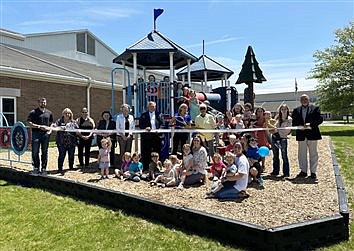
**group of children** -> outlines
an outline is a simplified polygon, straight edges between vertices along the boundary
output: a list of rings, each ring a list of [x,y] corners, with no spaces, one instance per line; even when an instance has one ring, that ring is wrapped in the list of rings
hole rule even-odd
[[[260,188],[263,188],[263,179],[260,175],[263,173],[264,169],[260,162],[261,161],[261,157],[259,153],[259,149],[257,139],[249,134],[244,134],[239,140],[235,134],[229,134],[228,137],[229,144],[225,147],[224,154],[224,162],[222,161],[222,156],[218,153],[214,154],[213,159],[212,157],[213,163],[211,167],[210,166],[211,177],[214,181],[219,179],[221,177],[225,177],[221,173],[222,170],[226,170],[226,165],[223,163],[229,164],[228,159],[231,160],[230,154],[234,153],[234,146],[236,142],[241,141],[244,150],[244,154],[247,158],[250,166],[249,183],[253,181],[259,184]],[[235,159],[234,154],[231,158]]]
[[[148,181],[151,186],[166,187],[172,187],[176,186],[181,190],[184,186],[184,182],[187,176],[198,172],[198,170],[194,170],[193,157],[191,151],[191,147],[188,143],[182,146],[183,157],[180,161],[176,155],[171,155],[162,163],[157,152],[151,152],[151,160],[149,164],[147,173],[143,173],[143,166],[140,161],[141,155],[135,151],[135,153],[125,152],[122,158],[121,168],[114,170],[115,176],[122,180],[129,180],[137,182],[143,180]],[[234,145],[239,139],[233,134],[229,134],[229,141],[224,154],[215,153],[212,158],[212,163],[210,167],[210,175],[209,179],[219,184],[210,192],[215,193],[223,187],[233,186],[234,182],[226,181],[225,177],[237,173],[237,169],[235,162]],[[247,134],[241,137],[241,141],[245,149],[244,153],[248,159],[250,165],[249,182],[256,181],[262,189],[263,187],[263,180],[261,176],[263,169],[260,163],[260,156],[258,152],[259,148],[256,139]],[[101,179],[108,178],[109,168],[109,157],[110,143],[109,139],[102,139],[102,147],[99,151],[98,161],[101,172]]]
[[[191,148],[189,144],[185,144],[183,147],[183,159],[181,162],[176,155],[171,155],[162,164],[159,159],[159,155],[156,151],[151,153],[151,160],[149,164],[148,171],[147,173],[143,173],[143,166],[140,160],[140,153],[135,153],[125,152],[122,159],[122,164],[120,169],[115,169],[114,172],[116,177],[122,180],[131,180],[137,182],[144,180],[148,181],[151,186],[167,187],[178,186],[178,188],[183,188],[183,184],[186,176],[196,171],[193,168],[193,157],[191,153]],[[101,167],[101,163],[99,166]]]

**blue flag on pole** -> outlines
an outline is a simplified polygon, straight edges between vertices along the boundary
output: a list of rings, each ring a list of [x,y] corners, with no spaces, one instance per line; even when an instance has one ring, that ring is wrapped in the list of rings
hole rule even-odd
[[[154,20],[155,22],[157,18],[162,14],[164,10],[162,9],[154,9]]]
[[[162,14],[164,10],[162,9],[154,9],[154,30],[156,30],[156,19]]]

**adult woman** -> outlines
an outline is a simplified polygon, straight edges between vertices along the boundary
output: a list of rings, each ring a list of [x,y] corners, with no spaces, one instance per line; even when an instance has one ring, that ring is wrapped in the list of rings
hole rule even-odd
[[[287,137],[290,133],[292,129],[279,129],[283,127],[290,127],[292,124],[292,119],[289,115],[289,108],[286,104],[282,104],[278,109],[278,113],[275,118],[276,120],[276,127],[279,128],[273,133],[272,138],[273,164],[273,170],[271,175],[278,175],[280,170],[279,151],[280,149],[281,153],[283,162],[283,177],[290,177],[289,159],[288,161],[287,148],[288,144]],[[279,135],[274,134],[278,133]]]
[[[236,103],[233,107],[231,111],[232,111],[233,116],[235,116],[239,114],[243,114],[244,112],[244,108],[240,103]]]
[[[205,168],[207,167],[207,152],[204,146],[203,147],[203,142],[201,136],[199,135],[195,135],[197,136],[194,136],[192,141],[191,146],[193,157],[193,162],[192,171],[187,171],[186,176],[184,183],[184,185],[188,185],[197,184],[201,182],[204,182],[206,177],[206,172]]]
[[[108,132],[110,133],[98,133],[97,136],[97,143],[99,148],[102,148],[101,143],[102,138],[110,138],[112,144],[110,154],[110,167],[113,168],[115,167],[115,148],[117,144],[116,139],[116,133]],[[112,116],[110,112],[108,111],[103,111],[101,115],[102,119],[98,122],[97,127],[98,130],[116,130],[116,123],[112,120]]]
[[[265,112],[264,108],[260,107],[257,107],[255,111],[256,117],[256,122],[254,123],[254,127],[258,128],[262,128],[266,127],[265,124],[266,122],[264,114]],[[253,135],[256,139],[257,138],[258,145],[259,147],[264,146],[268,147],[266,148],[270,148],[270,146],[267,137],[267,133],[265,130],[261,130],[253,133]],[[265,164],[265,157],[261,157],[262,167],[263,171],[264,170]]]
[[[116,129],[121,132],[118,132],[118,139],[120,154],[119,160],[121,161],[123,156],[125,152],[131,152],[133,136],[132,133],[125,133],[122,131],[127,130],[133,130],[135,129],[135,125],[134,118],[131,114],[129,114],[130,110],[130,106],[127,104],[123,104],[121,107],[121,113],[117,116],[116,125]]]
[[[82,168],[82,166],[89,167],[90,151],[91,146],[92,142],[93,134],[92,128],[93,130],[95,128],[95,124],[94,120],[90,117],[88,113],[88,108],[84,107],[81,112],[81,117],[76,120],[77,123],[79,127],[79,129],[90,130],[92,131],[90,132],[78,132],[77,134],[79,138],[78,150],[78,154],[79,164]],[[85,159],[84,157],[85,154]]]
[[[225,177],[226,181],[233,181],[235,182],[234,186],[230,187],[225,187],[221,188],[218,192],[214,193],[208,193],[208,197],[217,198],[222,200],[229,199],[238,199],[245,196],[248,182],[249,168],[249,163],[246,156],[243,153],[243,147],[241,142],[236,142],[234,147],[235,155],[236,153],[235,163],[237,167],[237,172],[233,174],[231,173]],[[210,190],[214,190],[219,183],[215,182]]]
[[[75,132],[69,132],[64,130],[62,131],[58,131],[56,135],[56,142],[59,154],[58,159],[58,172],[63,173],[63,164],[67,152],[68,154],[69,169],[73,169],[74,159],[75,147],[77,143],[77,138]],[[69,108],[65,108],[62,112],[62,117],[56,121],[55,126],[66,130],[71,129],[77,129],[78,127],[77,123],[73,118],[73,113]]]
[[[169,125],[175,127],[176,129],[180,129],[189,128],[191,125],[191,119],[189,115],[188,114],[188,106],[185,104],[181,104],[179,107],[178,111],[175,115],[171,120]],[[186,143],[188,139],[189,133],[177,132],[175,132],[173,138],[173,149],[172,154],[175,155],[177,154],[178,148],[180,146],[182,150],[182,146]]]

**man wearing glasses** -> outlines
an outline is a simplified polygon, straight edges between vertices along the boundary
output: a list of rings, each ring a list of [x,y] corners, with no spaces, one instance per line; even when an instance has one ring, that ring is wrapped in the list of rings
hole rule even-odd
[[[292,115],[292,126],[301,126],[308,127],[308,129],[304,129],[296,130],[296,141],[298,141],[298,158],[299,166],[301,171],[297,176],[297,178],[303,178],[307,177],[308,171],[308,164],[307,151],[309,154],[309,160],[310,170],[311,174],[309,178],[315,180],[317,179],[316,173],[317,169],[318,161],[318,153],[317,146],[318,140],[322,139],[320,131],[319,126],[323,121],[319,107],[314,105],[310,105],[309,100],[309,95],[303,94],[300,98],[301,105],[293,110]]]

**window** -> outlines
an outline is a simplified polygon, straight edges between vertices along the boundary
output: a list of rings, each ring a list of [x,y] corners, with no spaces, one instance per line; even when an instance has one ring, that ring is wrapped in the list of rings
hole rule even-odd
[[[77,36],[77,51],[85,53],[86,52],[85,49],[85,33],[78,33]]]
[[[16,98],[10,97],[0,97],[0,112],[1,112],[3,116],[0,116],[0,126],[7,126],[7,123],[9,126],[13,126],[15,124],[16,118]]]
[[[95,40],[93,37],[86,33],[77,33],[76,36],[77,42],[76,40],[77,46],[77,51],[84,53],[86,53],[94,56],[95,54]]]
[[[93,37],[87,34],[87,54],[93,55],[94,57],[95,53],[95,41]]]

